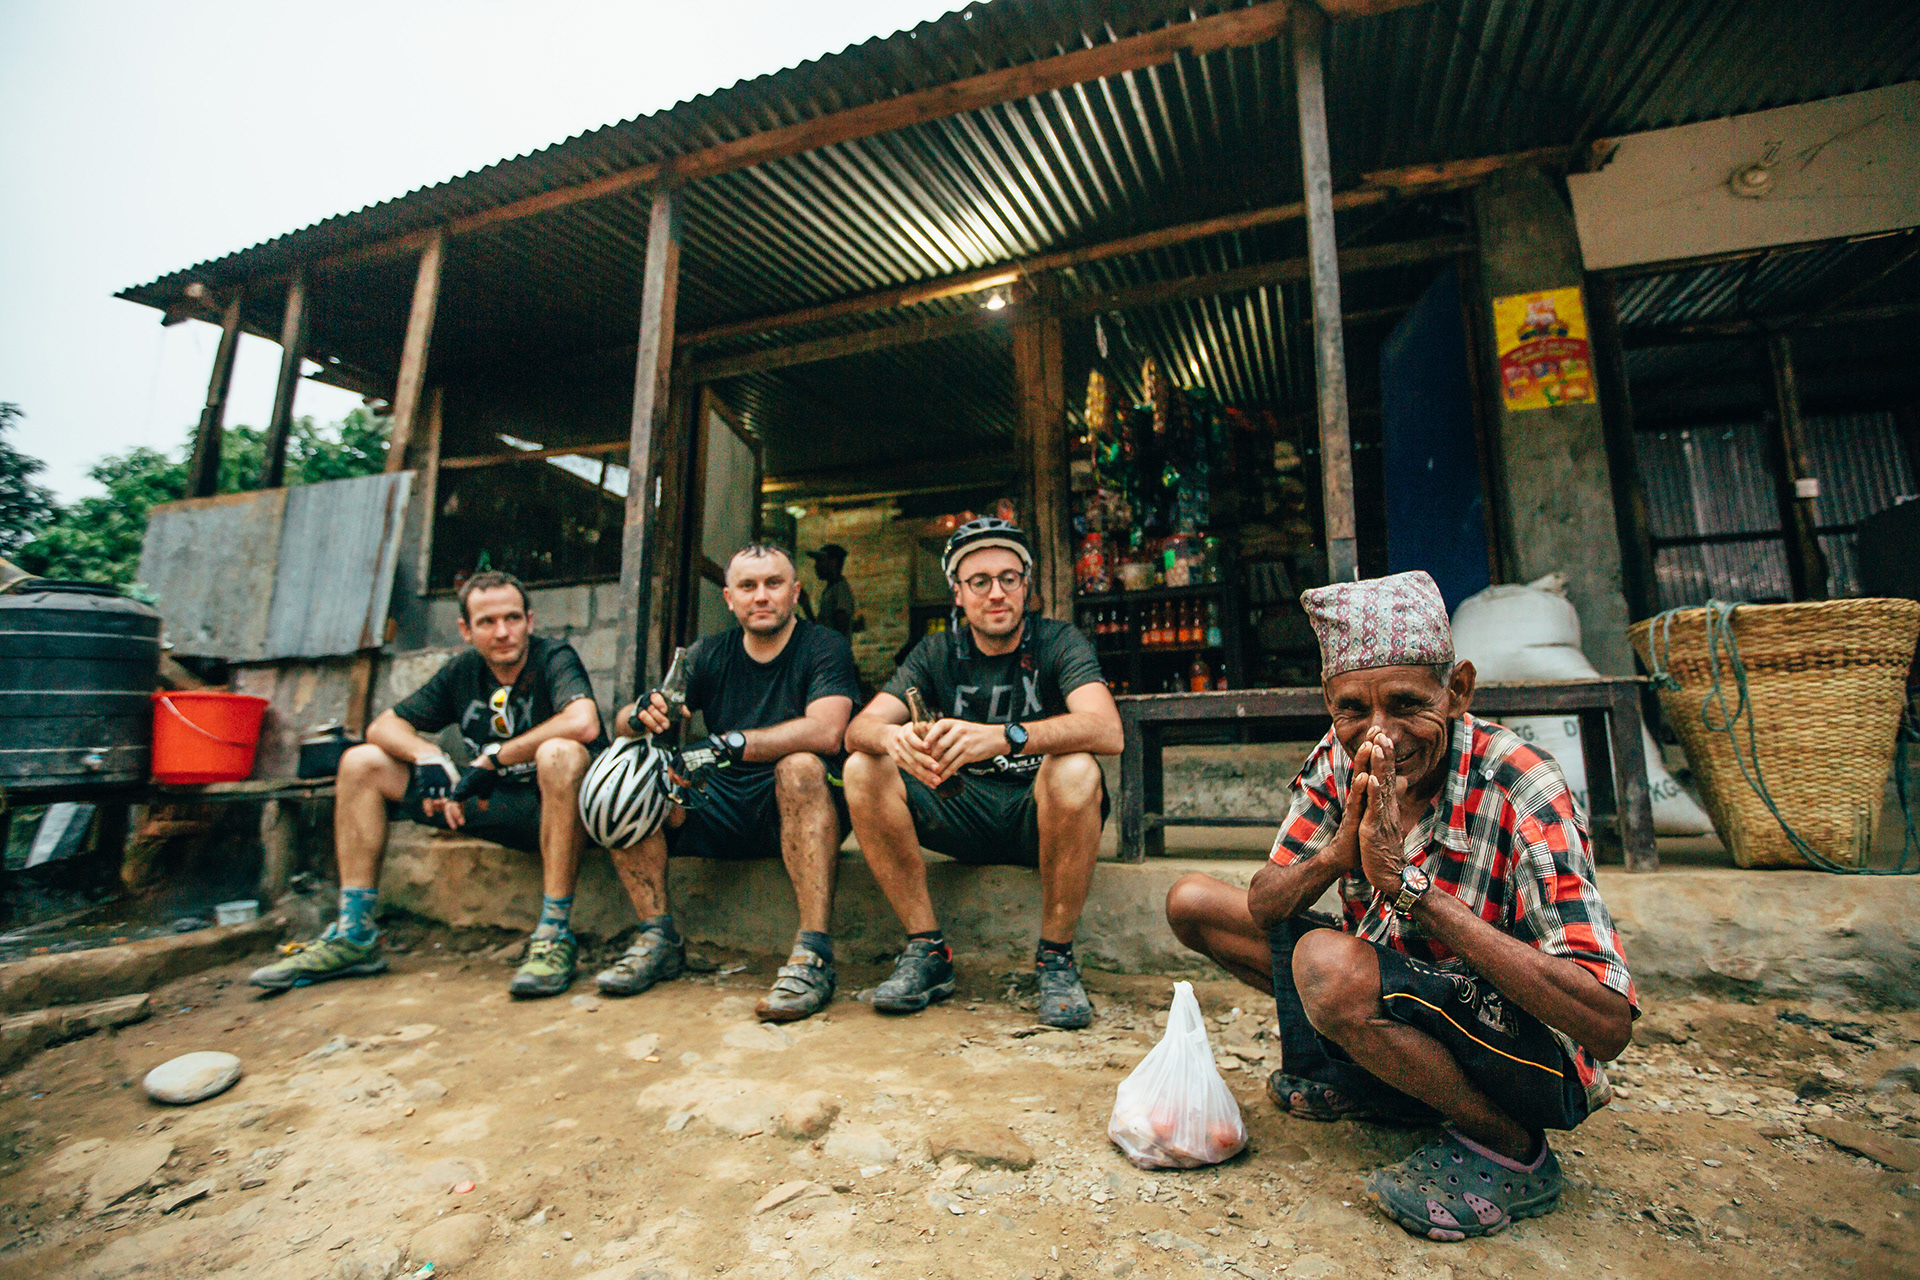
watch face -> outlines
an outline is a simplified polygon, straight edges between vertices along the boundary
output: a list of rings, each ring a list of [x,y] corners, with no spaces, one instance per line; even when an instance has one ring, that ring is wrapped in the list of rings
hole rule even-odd
[[[1424,869],[1414,866],[1409,866],[1403,872],[1403,884],[1417,892],[1425,892],[1430,886],[1430,880]]]

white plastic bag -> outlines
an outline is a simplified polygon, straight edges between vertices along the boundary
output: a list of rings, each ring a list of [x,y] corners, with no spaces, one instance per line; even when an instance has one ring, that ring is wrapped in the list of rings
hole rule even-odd
[[[1135,1165],[1142,1168],[1191,1168],[1227,1160],[1245,1147],[1246,1131],[1235,1099],[1219,1075],[1191,983],[1177,982],[1165,1035],[1119,1087],[1108,1130],[1110,1138]]]
[[[1462,601],[1451,620],[1456,656],[1473,661],[1480,681],[1572,680],[1597,676],[1581,648],[1581,626],[1576,609],[1565,597],[1565,576],[1555,572],[1524,585],[1495,585]],[[1506,717],[1499,722],[1559,763],[1569,788],[1584,811],[1588,802],[1588,784],[1578,718],[1566,716]],[[1655,829],[1659,835],[1701,835],[1713,831],[1710,819],[1665,767],[1658,748],[1643,726],[1642,734]]]

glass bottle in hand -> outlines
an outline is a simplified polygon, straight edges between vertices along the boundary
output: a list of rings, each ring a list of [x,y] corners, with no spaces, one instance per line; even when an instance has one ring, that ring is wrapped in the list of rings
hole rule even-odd
[[[905,693],[911,724],[916,735],[924,744],[926,736],[932,726],[932,719],[919,689],[915,686],[909,686]],[[935,794],[942,798],[951,798],[958,795],[964,788],[964,780],[956,773],[940,783],[935,789]]]
[[[680,712],[686,707],[689,690],[690,678],[687,655],[688,651],[685,647],[676,647],[668,670],[659,687],[656,691],[666,704],[670,731],[679,727],[681,722]]]

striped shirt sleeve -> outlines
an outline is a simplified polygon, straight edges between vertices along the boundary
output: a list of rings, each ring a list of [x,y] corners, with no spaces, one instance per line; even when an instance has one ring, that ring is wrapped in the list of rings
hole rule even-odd
[[[1336,835],[1344,808],[1343,790],[1350,771],[1344,752],[1330,731],[1314,750],[1291,785],[1289,814],[1278,832],[1269,859],[1278,865],[1288,865],[1318,854]]]

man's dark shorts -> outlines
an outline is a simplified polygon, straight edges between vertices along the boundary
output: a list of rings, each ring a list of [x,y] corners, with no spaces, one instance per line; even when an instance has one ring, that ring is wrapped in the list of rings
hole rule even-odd
[[[944,799],[904,770],[901,774],[918,840],[923,847],[972,865],[1007,865],[1031,867],[1039,866],[1039,836],[1037,802],[1032,781],[1009,781],[964,774],[965,786],[957,796]],[[1103,826],[1110,811],[1110,799],[1102,782],[1101,819]]]
[[[1544,1023],[1503,996],[1481,977],[1438,967],[1371,942],[1379,964],[1383,1008],[1388,1017],[1419,1030],[1439,1041],[1461,1066],[1466,1076],[1518,1123],[1531,1130],[1576,1128],[1589,1114],[1586,1093],[1571,1058]],[[1327,1056],[1344,1067],[1342,1087],[1365,1093],[1381,1113],[1410,1120],[1439,1120],[1438,1113],[1359,1068],[1341,1046],[1315,1033]]]
[[[524,852],[540,852],[540,794],[537,784],[502,781],[496,785],[493,795],[484,802],[470,799],[462,803],[464,821],[461,832]],[[423,799],[417,790],[417,775],[402,800],[388,804],[389,819],[405,819],[418,824],[450,830],[442,812],[427,816],[422,809]]]
[[[679,827],[667,827],[669,856],[735,860],[756,860],[782,857],[781,824],[776,793],[776,769],[768,767],[726,769],[705,779],[698,807],[689,809]],[[827,773],[828,790],[835,806],[839,840],[843,840],[851,828],[838,761],[821,757]]]

